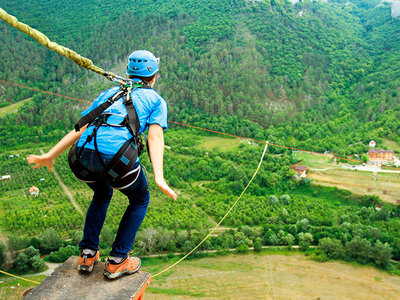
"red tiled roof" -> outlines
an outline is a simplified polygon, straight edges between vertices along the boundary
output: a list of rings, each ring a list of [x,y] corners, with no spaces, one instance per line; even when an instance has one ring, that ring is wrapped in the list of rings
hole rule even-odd
[[[308,167],[304,166],[298,165],[300,166],[296,166],[295,169],[297,171],[303,172],[304,171],[308,169],[306,168]]]
[[[373,149],[369,149],[368,153],[374,153],[378,154],[389,153],[393,153],[394,155],[394,151],[392,150],[383,150]]]

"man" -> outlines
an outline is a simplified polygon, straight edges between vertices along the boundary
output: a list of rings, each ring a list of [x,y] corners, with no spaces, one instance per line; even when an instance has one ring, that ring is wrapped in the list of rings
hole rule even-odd
[[[137,157],[132,167],[115,181],[103,177],[96,180],[86,181],[89,187],[94,191],[94,195],[86,215],[83,238],[79,245],[81,250],[78,269],[84,272],[92,272],[94,266],[99,260],[99,237],[113,192],[113,188],[118,189],[129,198],[129,204],[119,225],[118,231],[110,253],[111,257],[106,260],[104,275],[111,279],[117,278],[125,274],[131,274],[139,270],[141,263],[140,259],[136,257],[131,257],[128,253],[131,249],[137,232],[146,214],[150,196],[148,186],[147,179]],[[115,102],[102,113],[103,123],[99,124],[98,117],[94,123],[84,125],[78,132],[72,131],[63,138],[47,153],[40,156],[32,155],[28,157],[28,164],[35,164],[32,168],[47,166],[52,172],[55,159],[66,149],[74,145],[79,156],[79,161],[85,172],[101,173],[117,154],[123,145],[134,139],[131,128],[120,126],[127,123],[127,109],[122,98]],[[164,147],[163,130],[167,128],[167,106],[165,100],[152,89],[155,82],[155,76],[159,70],[158,60],[150,51],[140,50],[134,52],[128,57],[127,74],[135,83],[136,88],[130,94],[140,125],[139,132],[144,132],[148,127],[148,149],[154,173],[156,186],[176,201],[177,196],[164,180],[163,171],[163,155]],[[118,93],[120,89],[116,86],[101,93],[89,109],[85,110],[82,115],[86,115]],[[79,179],[77,170],[73,170],[75,174]]]

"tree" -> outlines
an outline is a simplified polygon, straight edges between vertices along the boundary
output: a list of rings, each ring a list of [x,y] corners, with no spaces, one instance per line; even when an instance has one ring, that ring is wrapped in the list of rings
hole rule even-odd
[[[100,237],[100,241],[105,244],[109,247],[111,247],[113,243],[114,239],[114,234],[111,229],[107,226],[104,226],[101,231]]]
[[[288,205],[290,201],[290,196],[286,194],[283,194],[280,199],[280,200],[284,205]]]
[[[254,251],[257,252],[261,252],[262,248],[261,238],[259,237],[258,236],[254,244]]]
[[[285,243],[287,244],[288,248],[288,249],[292,250],[292,247],[295,240],[295,238],[292,234],[288,233],[285,238]]]
[[[42,271],[45,267],[45,262],[38,256],[34,256],[30,261],[31,266],[34,271],[37,272]]]
[[[279,202],[279,201],[278,197],[274,195],[270,195],[269,198],[269,203],[272,205],[278,204]]]
[[[18,254],[18,255],[14,260],[12,268],[16,273],[24,273],[28,271],[29,271],[31,265],[27,256],[25,253],[22,252]]]
[[[335,259],[341,259],[345,257],[344,248],[340,240],[333,238],[323,238],[319,240],[319,248],[323,251],[324,251],[326,255],[330,258]]]
[[[40,256],[39,250],[34,248],[33,246],[29,246],[25,252],[28,258],[29,259],[33,258],[35,256]]]
[[[50,251],[59,249],[62,244],[62,241],[59,235],[56,230],[52,228],[49,228],[45,230],[45,232],[40,235],[40,239],[41,243],[40,246],[44,253],[49,253]]]
[[[27,247],[28,243],[28,239],[23,237],[20,237],[12,235],[8,237],[7,245],[10,252],[14,255],[17,252],[15,251],[21,250]]]
[[[350,241],[346,243],[345,248],[347,256],[351,259],[353,259],[359,262],[364,264],[368,263],[370,259],[371,247],[371,243],[367,240],[364,238],[359,237],[361,236],[356,236]]]
[[[75,244],[77,244],[82,240],[83,236],[83,231],[76,231],[73,236],[72,238],[72,242]]]
[[[0,267],[1,269],[4,263],[5,263],[6,257],[6,251],[7,247],[1,240],[0,243]]]
[[[62,247],[57,251],[52,251],[48,257],[49,261],[59,263],[61,263],[65,261],[70,257],[74,255],[79,255],[79,250],[77,246],[75,246],[67,245],[66,247]]]
[[[184,244],[182,248],[185,253],[187,253],[191,251],[194,247],[194,243],[192,241],[188,240],[184,243]]]
[[[240,244],[236,249],[237,252],[240,253],[248,253],[249,249],[249,246],[246,244]]]
[[[224,233],[223,237],[222,248],[228,250],[233,247],[235,243],[234,238],[231,234],[227,233]]]
[[[377,240],[374,246],[372,247],[371,254],[373,260],[376,265],[383,268],[387,268],[389,266],[391,258],[392,258],[392,249],[389,245],[388,243],[383,244],[380,240]]]
[[[268,241],[270,245],[277,245],[279,244],[279,240],[276,234],[275,233],[271,234],[268,238]]]
[[[310,245],[313,241],[313,237],[311,233],[305,233],[301,232],[300,234],[299,232],[299,249],[302,251],[307,251]]]
[[[309,227],[309,220],[305,218],[301,220],[296,223],[298,230],[299,231],[304,231],[308,229]]]
[[[146,252],[151,252],[155,249],[157,242],[157,233],[156,229],[152,227],[149,227],[139,232],[137,240],[139,241],[137,243],[139,247],[140,247]]]
[[[390,209],[385,206],[384,205],[381,209],[376,212],[375,217],[376,220],[387,221],[390,217]]]

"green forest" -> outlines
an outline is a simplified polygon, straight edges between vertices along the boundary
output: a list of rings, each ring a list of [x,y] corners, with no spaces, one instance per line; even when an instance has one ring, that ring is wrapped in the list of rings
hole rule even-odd
[[[339,157],[358,158],[367,152],[370,139],[400,143],[400,46],[400,19],[392,18],[390,3],[371,0],[300,1],[294,4],[284,0],[247,1],[241,0],[77,1],[30,1],[20,2],[0,0],[0,7],[53,40],[91,59],[98,66],[125,77],[126,56],[135,49],[147,49],[160,57],[160,72],[155,88],[167,101],[169,120],[281,145],[322,153],[328,151]],[[206,241],[199,250],[213,249],[222,255],[233,249],[239,253],[262,250],[262,246],[279,246],[289,252],[294,245],[317,261],[337,259],[368,264],[399,274],[400,246],[400,205],[384,203],[378,196],[358,195],[333,187],[322,187],[305,180],[295,181],[290,166],[297,163],[291,150],[270,146],[259,173],[243,198],[222,225],[225,229]],[[26,162],[26,156],[47,150],[69,131],[89,104],[38,92],[0,82],[0,109],[24,100],[17,113],[9,113],[0,118],[0,175],[10,174],[12,180],[0,181],[0,232],[6,243],[0,242],[0,267],[18,274],[45,269],[41,254],[47,261],[60,262],[79,253],[77,243],[81,237],[84,217],[73,206],[54,175],[45,169],[33,170]],[[263,148],[261,144],[243,141],[227,149],[203,146],[213,134],[170,124],[165,134],[165,176],[171,186],[180,192],[177,202],[171,202],[151,183],[152,201],[133,250],[139,254],[189,252],[224,215],[243,190],[257,167]],[[97,75],[78,67],[71,61],[49,50],[5,23],[1,21],[0,80],[23,85],[92,102],[100,92],[114,84]],[[72,175],[65,154],[56,161],[56,171],[84,212],[90,206],[91,190]],[[116,192],[101,237],[102,256],[108,255],[120,219],[128,202],[122,194]],[[33,184],[41,189],[38,197],[29,196],[28,190]],[[151,165],[144,153],[141,159],[152,177]],[[221,138],[220,142],[229,145],[233,138]]]

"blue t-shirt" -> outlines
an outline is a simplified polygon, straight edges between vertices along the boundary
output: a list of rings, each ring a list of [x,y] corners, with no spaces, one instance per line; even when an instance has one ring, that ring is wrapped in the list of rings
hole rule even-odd
[[[158,93],[151,89],[138,88],[131,92],[131,97],[139,119],[140,125],[139,133],[144,132],[150,124],[159,124],[163,129],[167,129],[167,103]],[[125,142],[133,137],[126,127],[100,126],[97,133],[97,145],[99,152],[111,155],[115,155]],[[128,113],[121,97],[120,99],[102,113],[111,113],[117,115],[112,115],[108,118],[107,123],[112,124],[119,124]],[[101,93],[92,104],[91,107],[82,112],[83,117],[95,108],[105,102],[119,90],[118,85]],[[89,126],[82,134],[78,142],[78,147],[82,146],[89,135],[93,132],[94,126]],[[85,149],[90,149],[95,150],[94,143],[94,138],[93,140],[85,145]]]

